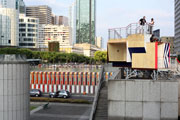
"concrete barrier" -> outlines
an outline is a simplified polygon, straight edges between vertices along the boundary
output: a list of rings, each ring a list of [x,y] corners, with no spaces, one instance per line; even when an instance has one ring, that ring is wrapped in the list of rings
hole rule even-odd
[[[108,83],[108,112],[109,120],[121,119],[136,120],[134,119],[153,120],[178,120],[178,82],[175,80],[159,80],[155,81],[151,80],[109,80]]]

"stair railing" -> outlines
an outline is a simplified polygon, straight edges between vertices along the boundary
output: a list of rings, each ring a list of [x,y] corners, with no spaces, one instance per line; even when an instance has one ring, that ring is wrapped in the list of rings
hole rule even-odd
[[[90,115],[89,120],[93,120],[94,118],[97,107],[97,105],[99,97],[102,84],[104,81],[104,75],[103,77],[104,73],[104,65],[103,68],[101,70],[99,77],[99,82],[96,90],[95,93],[94,99],[91,111]]]

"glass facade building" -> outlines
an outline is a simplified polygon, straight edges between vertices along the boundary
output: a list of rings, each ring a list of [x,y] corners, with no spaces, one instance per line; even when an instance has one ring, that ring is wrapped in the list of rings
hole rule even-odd
[[[19,44],[19,27],[18,23],[19,19],[19,0],[0,0],[0,45],[3,46],[18,46]]]
[[[174,44],[174,48],[175,54],[176,52],[179,56],[180,54],[180,0],[175,0],[175,25],[174,29],[175,27],[175,33]]]
[[[76,0],[76,43],[78,44],[83,43],[87,43],[95,45],[95,37],[96,29],[95,31],[96,25],[96,0]]]

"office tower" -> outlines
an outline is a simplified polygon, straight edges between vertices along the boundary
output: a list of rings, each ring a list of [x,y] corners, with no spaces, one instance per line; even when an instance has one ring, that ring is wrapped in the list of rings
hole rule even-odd
[[[67,26],[52,25],[48,25],[42,24],[44,25],[39,25],[39,38],[38,45],[39,43],[39,48],[48,48],[48,43],[51,42],[59,42],[60,48],[62,47],[60,46],[70,46],[69,37],[70,37],[69,34],[69,27]]]
[[[95,33],[96,29],[95,31],[96,15],[96,0],[76,0],[76,43],[87,43],[95,45]]]
[[[60,16],[54,15],[52,13],[52,24],[55,25],[61,25],[68,26],[68,18],[64,16]]]
[[[175,0],[175,34],[174,38],[175,36],[174,41],[174,50],[176,54],[180,55],[180,0]]]
[[[35,18],[39,18],[39,24],[51,24],[52,22],[51,23],[52,18],[51,17],[52,11],[50,7],[45,5],[41,5],[43,6],[27,6],[26,9],[26,16]]]
[[[75,2],[73,3],[72,4],[69,8],[69,19],[70,33],[70,40],[73,46],[76,42],[76,2]]]
[[[26,17],[25,14],[20,14],[19,19],[19,46],[23,48],[38,48],[38,39],[39,35],[38,34],[39,20],[38,18]]]
[[[19,42],[19,30],[18,25],[19,17],[18,19],[19,15],[19,1],[17,0],[0,0],[0,46],[17,46],[19,45],[18,40]]]
[[[26,8],[25,4],[23,0],[20,0],[19,3],[19,13],[22,14],[26,14]]]
[[[96,46],[99,46],[97,47],[102,48],[102,44],[103,38],[101,37],[96,37]]]

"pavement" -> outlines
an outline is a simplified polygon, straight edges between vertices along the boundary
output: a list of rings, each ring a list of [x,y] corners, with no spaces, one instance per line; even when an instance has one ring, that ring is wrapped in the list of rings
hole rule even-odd
[[[92,107],[92,104],[88,105],[90,104],[77,104],[61,103],[51,103],[49,104],[47,109],[42,109],[38,111],[33,113],[32,115],[31,113],[30,120],[88,120],[89,118]]]
[[[71,99],[79,99],[88,100],[89,102],[93,102],[94,98],[94,96],[92,95],[84,95],[72,94],[70,98]],[[49,97],[49,94],[43,94],[42,98],[43,97]]]

